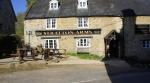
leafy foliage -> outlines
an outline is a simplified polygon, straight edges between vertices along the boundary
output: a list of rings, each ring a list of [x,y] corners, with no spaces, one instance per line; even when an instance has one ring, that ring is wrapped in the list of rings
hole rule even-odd
[[[27,6],[29,9],[32,5],[32,4],[36,2],[36,0],[26,0],[27,2]]]
[[[21,38],[23,38],[24,32],[24,13],[18,13],[17,18],[18,22],[17,20],[16,27],[16,35],[17,35]]]

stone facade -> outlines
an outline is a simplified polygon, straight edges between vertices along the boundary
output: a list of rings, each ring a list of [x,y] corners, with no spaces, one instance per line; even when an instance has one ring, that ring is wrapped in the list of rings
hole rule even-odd
[[[7,35],[12,34],[16,33],[15,32],[15,22],[17,21],[16,18],[14,11],[12,7],[11,0],[0,0],[0,34],[9,34]]]
[[[59,48],[62,49],[67,49],[67,52],[77,52],[76,39],[76,37],[90,37],[91,41],[91,46],[89,49],[90,53],[95,54],[102,56],[105,55],[105,47],[104,38],[113,30],[120,34],[121,37],[124,37],[124,43],[120,43],[125,45],[123,46],[125,47],[119,47],[125,52],[120,53],[120,56],[124,56],[123,55],[128,57],[132,56],[136,56],[142,59],[149,58],[150,49],[146,49],[142,47],[142,43],[141,40],[149,39],[150,41],[150,35],[139,35],[135,34],[135,24],[150,24],[150,17],[148,16],[139,16],[134,18],[128,17],[124,18],[124,19],[120,17],[88,17],[89,19],[89,29],[97,29],[97,28],[101,29],[101,34],[93,35],[73,35],[55,36],[49,36],[47,37],[51,38],[55,37],[59,39]],[[24,25],[25,23],[24,34],[25,42],[26,44],[29,43],[29,35],[25,33],[28,31],[32,31],[32,34],[30,39],[32,48],[33,47],[36,47],[37,45],[42,44],[44,45],[44,40],[40,37],[36,36],[35,31],[38,30],[46,30],[46,20],[48,19],[27,19],[29,20],[25,20]],[[67,18],[57,18],[57,30],[77,30],[78,22],[78,18],[76,17],[69,17]],[[126,20],[128,22],[123,22]],[[120,50],[119,50],[120,52],[122,51]]]
[[[115,30],[118,32],[120,32],[120,30],[122,27],[122,19],[119,17],[89,17],[89,28],[87,29],[101,29],[101,34],[95,35],[74,35],[60,36],[59,41],[59,48],[62,49],[67,49],[67,52],[77,52],[76,42],[76,38],[74,37],[91,37],[91,47],[89,49],[90,53],[94,54],[103,55],[105,54],[105,49],[104,38],[110,31]],[[44,40],[40,38],[42,37],[38,37],[35,35],[35,31],[38,30],[46,30],[46,19],[29,19],[24,22],[25,28],[24,33],[25,42],[26,44],[29,43],[29,35],[25,33],[30,30],[31,32],[32,30],[31,41],[31,46],[34,47],[35,47],[40,44],[43,44]],[[71,18],[57,18],[57,30],[76,30],[78,25],[78,18],[74,17],[69,17]],[[48,36],[51,37],[53,36]]]
[[[95,54],[101,55],[105,55],[105,46],[104,39],[112,30],[116,30],[117,32],[121,34],[123,30],[124,40],[124,55],[122,52],[121,55],[122,57],[123,55],[128,57],[132,56],[136,56],[142,59],[149,58],[150,49],[146,49],[142,47],[142,43],[141,40],[149,39],[150,41],[149,35],[139,35],[135,34],[135,24],[150,24],[150,17],[148,16],[137,16],[139,17],[135,17],[134,19],[130,17],[127,17],[123,19],[120,17],[89,17],[89,29],[97,29],[97,28],[101,29],[101,34],[95,35],[68,35],[60,36],[58,37],[59,43],[59,48],[62,49],[67,49],[67,52],[77,52],[76,42],[76,38],[74,37],[91,37],[91,46],[89,49],[90,53]],[[27,33],[27,31],[32,31],[32,35],[30,37],[31,45],[32,47],[36,47],[37,45],[42,44],[44,45],[44,39],[41,37],[36,36],[35,31],[38,30],[46,30],[46,23],[47,19],[27,19],[29,20],[25,20],[24,25],[25,25],[24,36],[26,45],[28,42],[29,44],[29,36]],[[76,17],[71,17],[67,18],[57,18],[57,30],[77,30],[78,28],[77,29],[78,18]],[[51,38],[54,37],[58,38],[56,37],[58,36],[47,36]],[[128,22],[124,23],[125,19]]]

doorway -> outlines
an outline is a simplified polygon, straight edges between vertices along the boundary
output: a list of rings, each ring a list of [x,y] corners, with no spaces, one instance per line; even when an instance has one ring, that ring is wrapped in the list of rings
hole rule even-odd
[[[118,33],[114,30],[112,31],[104,38],[105,44],[105,54],[107,58],[119,58],[119,38]]]

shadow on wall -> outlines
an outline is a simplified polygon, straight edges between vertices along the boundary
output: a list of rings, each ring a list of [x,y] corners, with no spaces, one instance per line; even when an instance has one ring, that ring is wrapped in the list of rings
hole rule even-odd
[[[126,58],[127,52],[130,53],[126,50],[129,48],[126,46],[129,46],[129,42],[127,41],[131,41],[129,39],[133,38],[134,34],[135,25],[136,19],[136,15],[134,11],[135,10],[129,9],[124,9],[126,10],[122,10],[122,15],[123,15],[122,19],[123,23],[123,27],[120,31],[119,33],[114,30],[113,30],[109,33],[108,34],[104,39],[105,43],[105,50],[106,54],[105,52],[106,57],[103,59],[106,60],[110,58]]]
[[[20,46],[21,39],[17,36],[0,36],[0,59],[5,58],[11,57],[10,56],[10,55],[12,52],[16,52],[17,45],[18,46]]]
[[[135,17],[136,15],[134,11],[135,10],[129,9],[124,9],[126,10],[122,10],[123,18],[122,17],[123,23],[123,27],[120,33],[116,33],[119,35],[119,44],[118,44],[120,48],[119,47],[120,51],[121,55],[120,53],[121,56],[119,57],[123,59],[125,58],[125,51],[126,53],[125,48],[125,37],[127,37],[123,34],[127,33],[123,30],[128,30],[124,28],[134,27],[129,25],[131,25],[135,24],[135,19],[136,21]],[[111,83],[126,83],[130,80],[123,79],[121,80],[117,80],[113,78],[117,73],[117,75],[119,74],[125,72],[123,73],[127,73],[129,72],[125,70],[125,67],[120,67],[122,68],[116,67],[121,63],[113,63],[113,61],[111,57],[106,56],[104,60],[105,60],[104,63],[105,61],[105,65],[107,72],[107,73],[111,81]],[[111,64],[117,65],[115,66],[109,65],[108,62]],[[130,17],[132,18],[127,18]]]

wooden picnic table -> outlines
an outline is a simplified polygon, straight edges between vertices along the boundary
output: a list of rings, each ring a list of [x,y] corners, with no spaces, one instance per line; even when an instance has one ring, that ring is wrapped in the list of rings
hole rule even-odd
[[[22,62],[20,61],[24,61],[24,57],[32,57],[33,59],[34,60],[35,60],[35,56],[33,52],[33,49],[31,48],[17,48],[17,53],[15,54],[11,54],[11,56],[15,57],[19,57],[19,61]]]
[[[64,57],[60,55],[62,55],[66,56],[66,49],[51,49],[47,48],[49,49],[44,49],[44,52],[40,53],[40,54],[44,55],[44,60],[48,61],[51,57],[51,59],[57,58],[56,59],[64,58]],[[17,48],[17,53],[15,54],[11,54],[11,57],[12,55],[15,59],[15,57],[19,57],[19,61],[22,62],[20,61],[24,61],[24,57],[32,57],[33,59],[34,60],[35,60],[35,56],[38,55],[36,51],[38,51],[36,49],[28,48]]]
[[[61,58],[61,55],[65,55],[66,57],[66,49],[50,49],[48,48],[44,50],[44,59],[46,60],[50,58],[50,57],[54,58],[52,57]]]
[[[21,54],[20,55],[22,61],[24,57],[32,57],[33,59],[34,60],[35,60],[35,56],[33,52],[33,49],[31,48],[21,48],[20,50]]]

